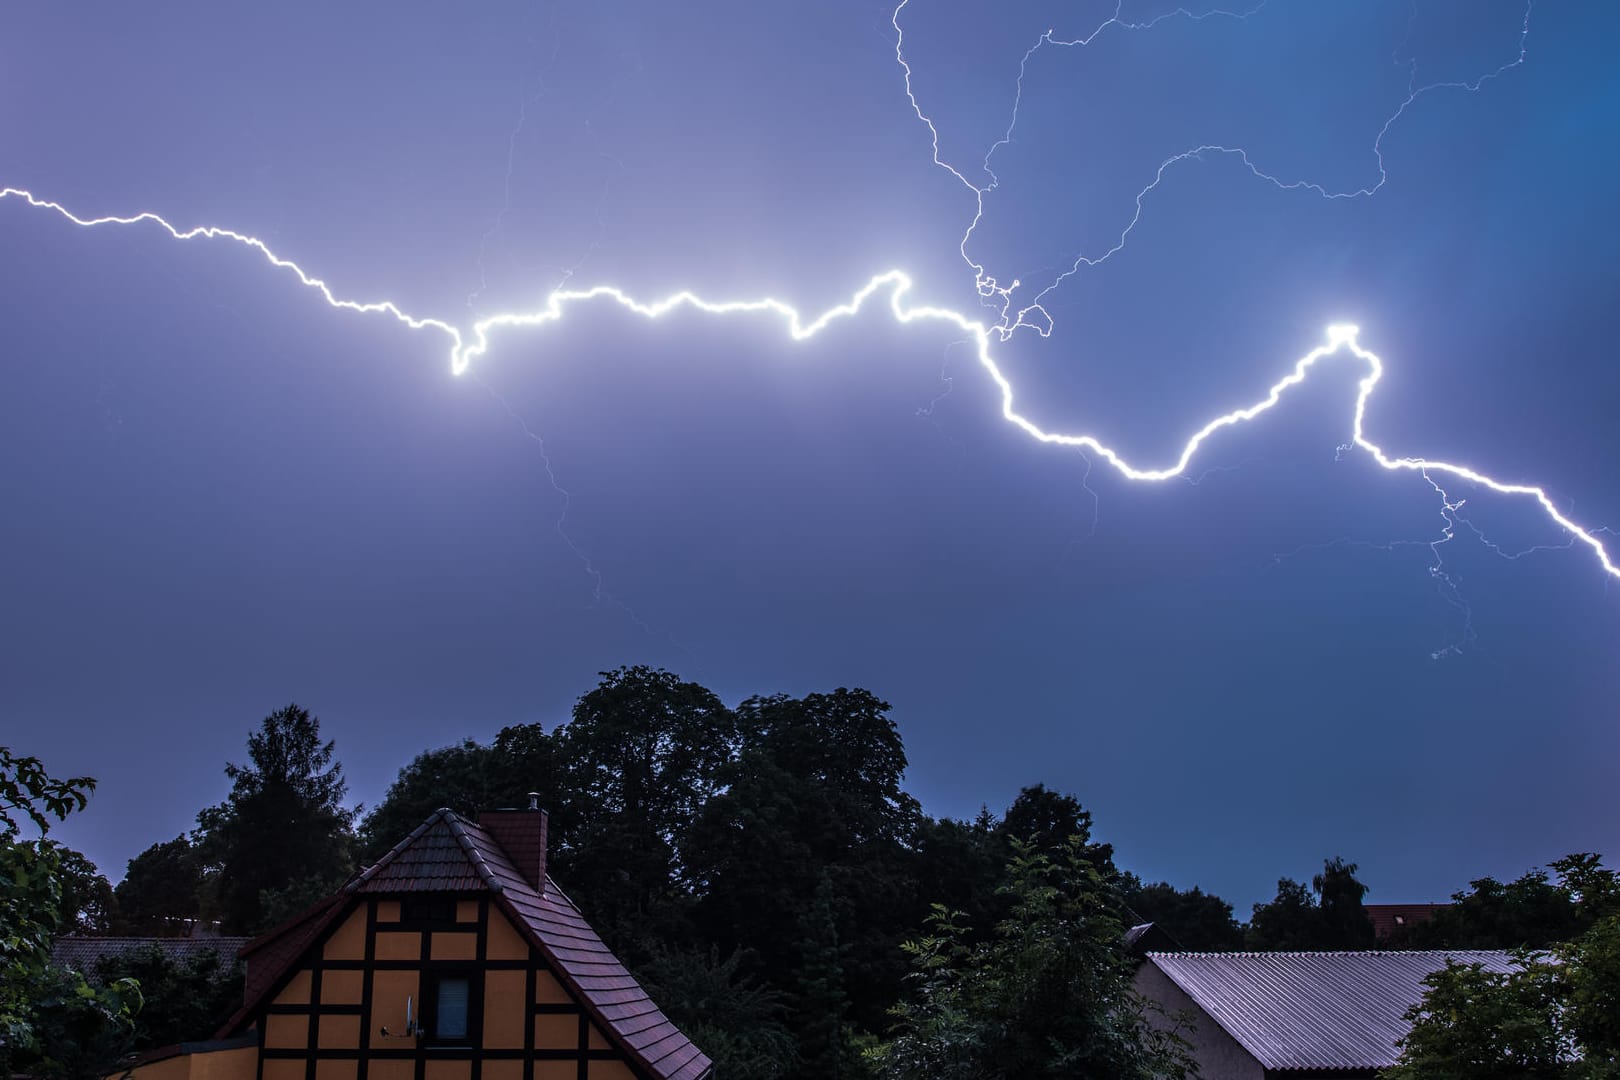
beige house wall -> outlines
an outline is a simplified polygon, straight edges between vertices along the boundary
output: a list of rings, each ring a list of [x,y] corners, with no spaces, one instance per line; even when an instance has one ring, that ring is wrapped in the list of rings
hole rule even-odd
[[[1191,1045],[1191,1051],[1198,1064],[1200,1080],[1265,1080],[1265,1070],[1259,1061],[1201,1008],[1148,958],[1140,965],[1134,980],[1136,991],[1163,1008],[1164,1015],[1150,1014],[1150,1023],[1161,1029],[1174,1028],[1178,1013],[1184,1013],[1192,1018],[1193,1030],[1179,1032]]]

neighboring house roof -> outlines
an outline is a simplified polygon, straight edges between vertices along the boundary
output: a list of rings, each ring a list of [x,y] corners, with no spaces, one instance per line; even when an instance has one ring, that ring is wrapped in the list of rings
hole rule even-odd
[[[1462,964],[1477,963],[1490,971],[1507,973],[1517,967],[1506,951],[1413,951],[1405,952],[1148,953],[1148,958],[1268,1070],[1382,1068],[1395,1064],[1399,1055],[1398,1041],[1410,1028],[1403,1015],[1423,997],[1423,977],[1444,967],[1448,958]]]
[[[96,937],[70,935],[57,938],[52,947],[52,961],[59,966],[74,969],[95,980],[97,963],[104,958],[118,956],[152,947],[165,954],[170,961],[177,964],[185,964],[208,952],[213,952],[217,958],[219,973],[226,974],[235,966],[238,951],[249,939],[242,937],[169,938],[147,937]]]
[[[1375,939],[1386,940],[1398,931],[1430,920],[1436,912],[1452,905],[1443,903],[1424,903],[1420,904],[1364,904],[1364,910],[1373,926]]]
[[[710,1072],[711,1061],[674,1026],[606,946],[571,901],[547,875],[540,890],[530,883],[487,830],[441,808],[372,866],[358,874],[338,894],[243,948],[249,967],[246,1005],[220,1032],[226,1034],[246,1020],[321,932],[347,909],[350,896],[438,891],[492,893],[496,905],[542,954],[605,1032],[631,1059],[662,1080],[699,1080]]]

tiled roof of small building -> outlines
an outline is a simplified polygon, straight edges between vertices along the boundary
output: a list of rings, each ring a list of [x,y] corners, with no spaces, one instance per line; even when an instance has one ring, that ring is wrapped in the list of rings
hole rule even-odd
[[[59,966],[76,970],[95,980],[97,963],[104,958],[123,955],[145,949],[154,948],[164,953],[171,962],[184,965],[209,952],[216,956],[219,972],[225,973],[235,966],[238,951],[249,939],[241,937],[162,938],[154,937],[99,937],[68,935],[57,939],[51,949],[52,962]]]
[[[1478,963],[1491,972],[1510,972],[1516,965],[1505,951],[1411,951],[1393,952],[1151,953],[1146,957],[1268,1070],[1370,1069],[1392,1066],[1399,1056],[1398,1041],[1410,1028],[1403,1014],[1423,997],[1423,977],[1445,966],[1448,958],[1462,964]]]
[[[643,1068],[662,1080],[699,1080],[710,1072],[711,1061],[667,1018],[594,931],[569,899],[547,875],[540,890],[530,883],[488,831],[442,808],[371,866],[347,883],[342,893],[307,913],[303,922],[295,921],[251,944],[244,954],[276,943],[278,954],[290,953],[259,991],[261,997],[346,904],[341,902],[347,895],[416,893],[433,891],[492,892],[496,903],[543,954],[562,980],[574,989],[587,1010],[616,1044]],[[250,990],[247,1007],[237,1017],[245,1017],[258,1002]],[[268,940],[278,933],[289,936],[287,946]],[[256,956],[249,970],[256,975],[259,964]]]
[[[1450,906],[1444,903],[1421,903],[1417,904],[1365,904],[1364,910],[1373,926],[1375,939],[1381,941],[1390,937],[1398,931],[1431,920],[1437,912]]]

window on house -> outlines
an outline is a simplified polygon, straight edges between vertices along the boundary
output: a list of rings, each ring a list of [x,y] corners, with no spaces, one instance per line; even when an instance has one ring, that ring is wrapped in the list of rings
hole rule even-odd
[[[434,1011],[431,1027],[431,1038],[436,1041],[455,1042],[466,1041],[469,1031],[470,989],[470,978],[462,974],[445,974],[434,977],[433,999]]]
[[[402,904],[401,915],[402,920],[405,924],[428,927],[453,925],[455,920],[455,902],[453,898],[442,896],[419,896],[405,899]]]

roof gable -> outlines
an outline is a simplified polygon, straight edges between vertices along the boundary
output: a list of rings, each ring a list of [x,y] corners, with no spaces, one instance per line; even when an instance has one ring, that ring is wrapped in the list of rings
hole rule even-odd
[[[1361,1069],[1389,1067],[1399,1059],[1398,1041],[1410,1028],[1403,1014],[1423,997],[1423,977],[1443,967],[1448,959],[1461,963],[1479,963],[1488,971],[1509,972],[1516,966],[1506,951],[1413,951],[1403,952],[1151,953],[1146,957],[1267,1069]]]
[[[461,892],[499,890],[500,886],[487,865],[486,845],[477,845],[466,835],[467,824],[450,810],[440,809],[374,864],[364,870],[345,886],[344,892],[361,894],[440,891]]]
[[[543,890],[534,888],[485,829],[457,818],[458,834],[472,847],[501,908],[521,930],[525,930],[563,980],[615,1042],[654,1075],[669,1080],[696,1080],[709,1072],[711,1061],[667,1018],[586,921],[577,908],[549,876],[544,877]]]

